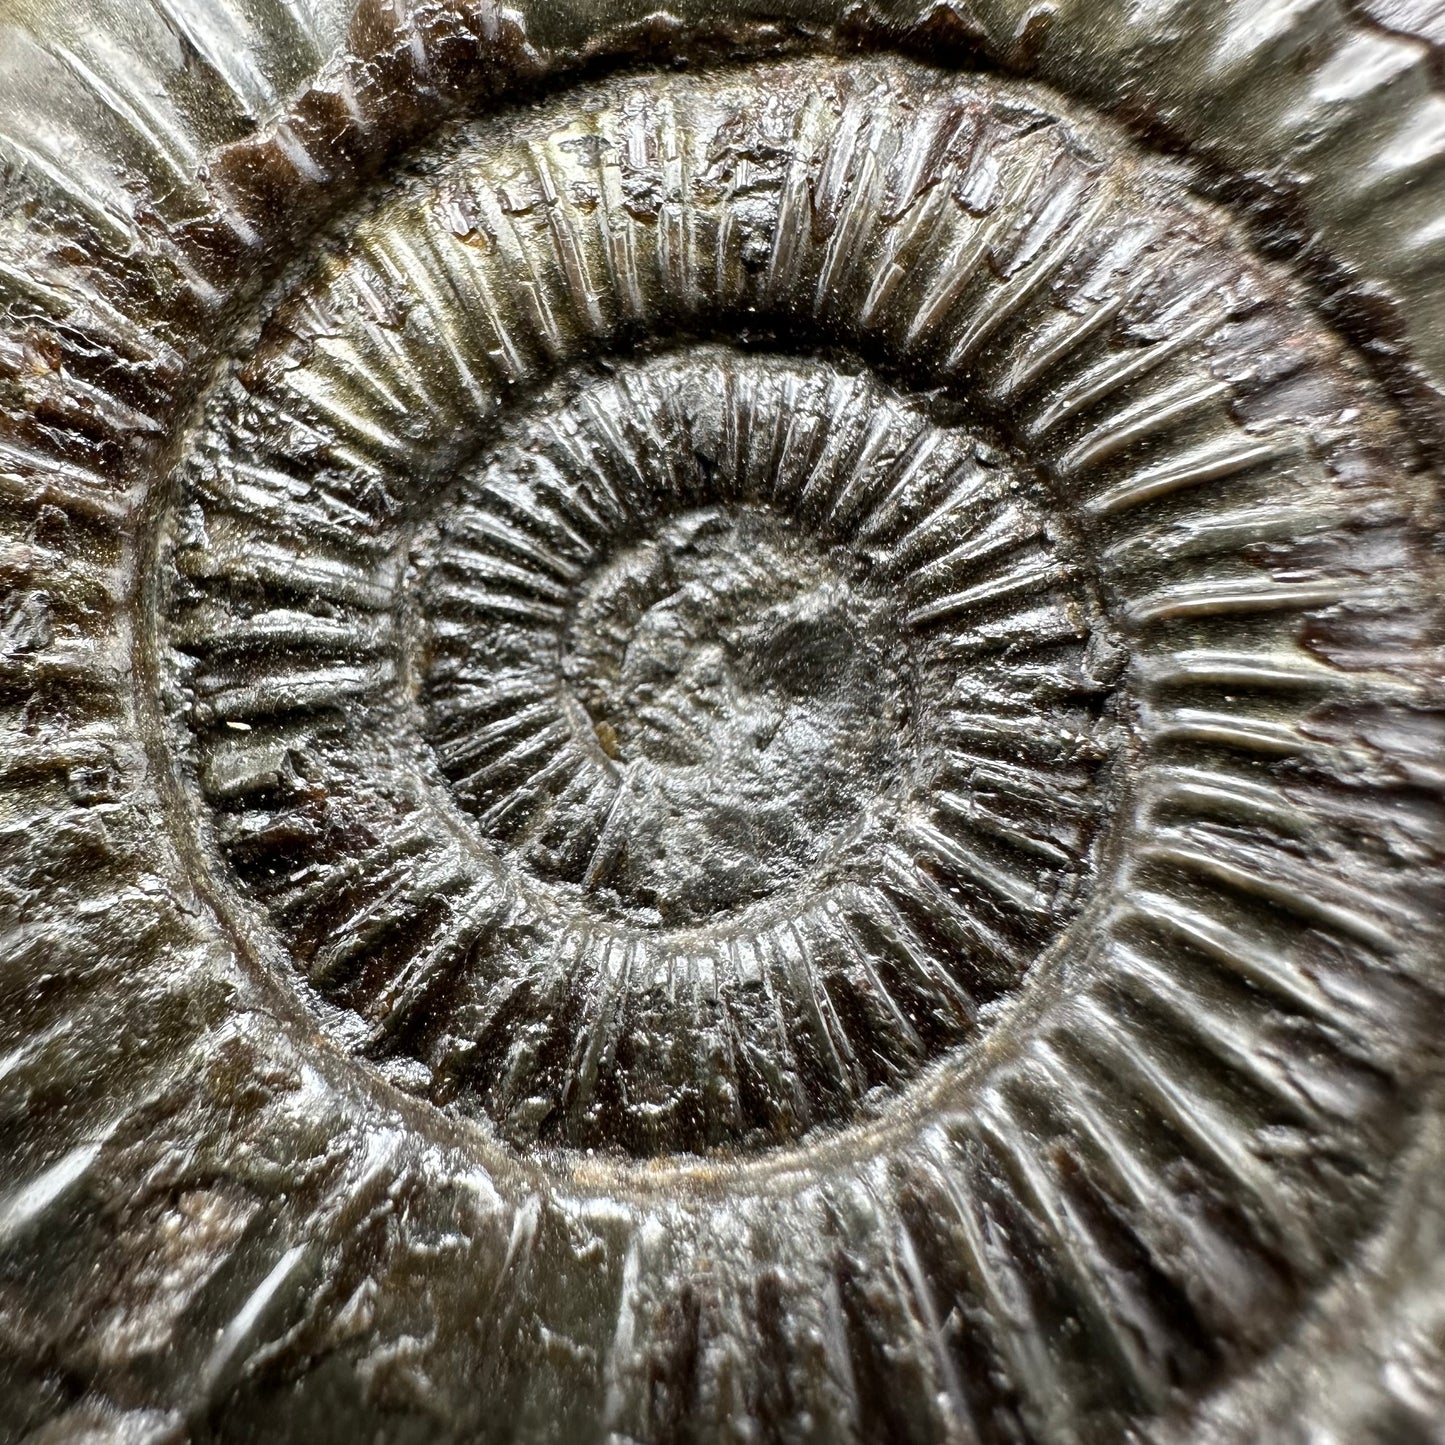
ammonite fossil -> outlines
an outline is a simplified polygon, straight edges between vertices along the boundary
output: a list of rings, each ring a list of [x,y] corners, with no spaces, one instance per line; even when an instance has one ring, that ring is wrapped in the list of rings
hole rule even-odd
[[[0,34],[0,1441],[956,1442],[960,1445],[1414,1445],[1445,1438],[1445,1120],[1440,1106],[1443,677],[1438,472],[1445,449],[1445,108],[1436,16],[1336,0],[679,4],[375,0],[7,0]]]

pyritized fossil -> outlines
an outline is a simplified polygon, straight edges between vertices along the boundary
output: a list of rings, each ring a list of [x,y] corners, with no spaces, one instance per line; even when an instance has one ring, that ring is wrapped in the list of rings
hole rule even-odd
[[[1445,386],[1442,115],[1427,48],[1328,7],[946,8],[592,17],[584,6],[152,3],[28,9],[1,37],[0,516],[4,542],[0,1110],[0,1439],[762,1440],[1010,1442],[1428,1441],[1445,1415],[1445,1265],[1439,1067],[1442,699],[1435,483]]]

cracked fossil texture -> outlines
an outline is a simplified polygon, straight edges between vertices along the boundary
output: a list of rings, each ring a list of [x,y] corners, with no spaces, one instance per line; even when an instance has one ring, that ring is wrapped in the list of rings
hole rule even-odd
[[[1445,1413],[1445,1288],[1439,1091],[1442,689],[1437,495],[1445,381],[1445,113],[1426,18],[1328,4],[677,7],[303,0],[11,3],[0,25],[0,1440],[959,1441],[968,1445],[1434,1441]]]

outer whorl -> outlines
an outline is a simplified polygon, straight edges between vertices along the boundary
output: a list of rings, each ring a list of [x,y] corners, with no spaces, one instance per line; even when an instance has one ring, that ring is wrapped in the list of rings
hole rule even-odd
[[[692,7],[644,23],[564,5],[115,2],[30,9],[0,36],[0,990],[0,1440],[954,1441],[969,1445],[1434,1440],[1445,1412],[1445,1199],[1440,1198],[1441,644],[1435,472],[1445,439],[1445,115],[1427,47],[1330,7],[1075,10]]]

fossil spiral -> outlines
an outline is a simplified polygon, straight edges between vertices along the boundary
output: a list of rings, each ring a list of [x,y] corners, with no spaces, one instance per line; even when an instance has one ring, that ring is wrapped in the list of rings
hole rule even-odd
[[[1438,466],[1445,442],[1445,113],[1430,45],[1331,4],[1074,6],[623,6],[300,0],[21,4],[0,34],[0,999],[0,1440],[955,1441],[965,1445],[1434,1440],[1445,1411],[1445,1208],[1440,1100],[1442,757]]]

